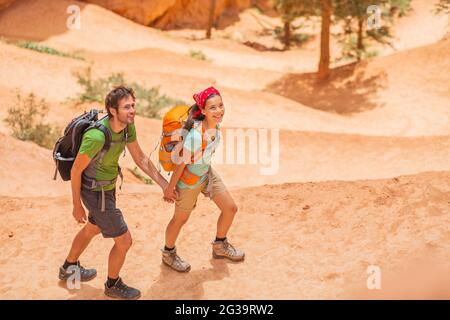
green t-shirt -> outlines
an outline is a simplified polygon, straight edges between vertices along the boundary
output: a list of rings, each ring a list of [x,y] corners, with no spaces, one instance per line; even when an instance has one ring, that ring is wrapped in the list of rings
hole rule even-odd
[[[111,147],[101,160],[92,161],[84,172],[89,177],[95,177],[95,179],[99,181],[104,180],[113,180],[117,178],[118,174],[119,159],[125,148],[124,134],[123,131],[116,133],[112,131],[109,123],[109,119],[105,118],[100,122],[110,130],[112,136]],[[102,149],[105,142],[105,136],[103,132],[97,129],[91,129],[83,135],[82,142],[79,151],[80,154],[85,154],[92,160]],[[127,144],[136,141],[136,129],[134,124],[128,125],[128,135]],[[115,187],[115,183],[103,187],[105,191],[113,190]],[[102,188],[97,188],[93,191],[100,191]]]

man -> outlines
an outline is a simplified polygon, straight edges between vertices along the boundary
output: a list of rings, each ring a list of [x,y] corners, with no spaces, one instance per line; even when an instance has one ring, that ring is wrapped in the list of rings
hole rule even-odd
[[[102,233],[103,237],[114,239],[114,245],[109,254],[108,271],[108,277],[105,286],[105,295],[116,298],[127,299],[139,299],[140,291],[134,288],[127,286],[119,276],[120,271],[124,263],[126,255],[132,244],[132,238],[121,212],[116,206],[116,199],[115,190],[117,177],[120,172],[118,161],[126,146],[137,166],[152,178],[164,191],[168,184],[139,146],[137,139],[134,118],[136,113],[134,93],[132,89],[121,86],[111,91],[105,99],[105,105],[109,116],[100,121],[111,133],[111,145],[107,153],[101,152],[105,142],[105,133],[98,129],[91,129],[83,135],[82,142],[71,172],[71,181],[73,204],[73,217],[80,223],[86,223],[73,240],[72,246],[64,264],[60,269],[59,278],[64,281],[71,276],[74,269],[78,271],[82,281],[88,281],[94,278],[97,273],[95,269],[86,269],[80,265],[79,258],[94,236]],[[82,202],[90,214],[87,218]],[[164,199],[170,203],[176,199]]]

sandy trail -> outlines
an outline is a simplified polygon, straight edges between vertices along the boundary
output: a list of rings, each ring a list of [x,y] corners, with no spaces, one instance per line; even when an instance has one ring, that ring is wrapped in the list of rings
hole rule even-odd
[[[229,238],[248,253],[246,262],[237,264],[211,260],[210,242],[213,235],[218,211],[211,203],[201,199],[197,209],[184,229],[179,240],[179,252],[193,265],[189,274],[179,274],[161,265],[159,248],[162,243],[164,227],[170,218],[171,206],[162,202],[158,193],[120,194],[118,203],[125,213],[131,231],[134,236],[134,244],[124,268],[123,275],[128,282],[140,288],[145,299],[285,299],[338,298],[351,294],[355,297],[364,297],[368,290],[352,291],[355,287],[366,283],[368,265],[377,265],[388,274],[400,262],[419,255],[424,250],[446,260],[443,266],[448,271],[450,237],[449,222],[450,176],[447,171],[383,180],[272,185],[247,189],[238,189],[231,191],[241,207]],[[79,228],[70,216],[70,197],[32,198],[1,197],[2,219],[9,223],[1,226],[0,293],[3,298],[50,299],[103,299],[102,284],[106,275],[106,263],[111,241],[95,239],[82,258],[84,264],[98,268],[99,278],[82,285],[82,290],[67,290],[57,279],[57,267],[64,259],[73,236]],[[424,288],[411,286],[418,292]]]

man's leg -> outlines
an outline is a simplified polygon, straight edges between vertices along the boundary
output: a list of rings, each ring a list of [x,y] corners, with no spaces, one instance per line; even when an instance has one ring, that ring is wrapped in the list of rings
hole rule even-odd
[[[132,238],[130,232],[126,231],[123,235],[113,238],[115,243],[113,247],[110,252],[109,258],[108,271],[108,279],[105,285],[105,294],[110,297],[122,299],[131,300],[138,299],[141,295],[140,290],[127,286],[119,276],[120,271],[124,263],[127,253],[132,245]]]
[[[120,271],[125,261],[126,255],[132,244],[132,239],[131,234],[128,230],[126,233],[114,239],[115,244],[111,250],[109,256],[108,273],[108,277],[112,279],[118,279]]]
[[[77,262],[82,252],[86,249],[93,237],[97,236],[101,232],[99,228],[95,225],[88,221],[87,223],[78,233],[74,239],[69,254],[66,259],[68,263],[73,263]]]
[[[63,266],[60,267],[59,274],[59,280],[66,280],[71,277],[74,273],[76,268],[79,273],[82,281],[88,281],[92,279],[97,275],[97,271],[94,269],[86,269],[82,266],[80,264],[78,260],[83,251],[86,249],[93,237],[100,233],[100,229],[95,225],[90,222],[88,222],[78,233],[74,239],[68,256]]]

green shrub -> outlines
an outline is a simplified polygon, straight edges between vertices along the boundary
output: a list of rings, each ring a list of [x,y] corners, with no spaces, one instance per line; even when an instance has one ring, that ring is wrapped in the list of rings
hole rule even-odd
[[[200,50],[190,50],[189,53],[189,55],[191,58],[203,61],[208,61],[208,59],[204,53]]]
[[[106,78],[102,78],[95,80],[92,79],[92,72],[90,67],[83,73],[77,73],[78,83],[82,86],[83,92],[75,100],[80,103],[91,102],[98,102],[103,103],[106,96],[110,90],[117,86],[125,84],[126,82],[122,73],[115,73]],[[159,87],[146,87],[138,83],[134,82],[128,85],[135,91],[136,105],[137,113],[142,116],[150,118],[160,118],[159,113],[161,109],[178,104],[184,104],[184,102],[180,100],[174,99],[160,93]]]
[[[146,184],[151,185],[153,184],[153,180],[143,175],[137,167],[134,167],[134,169],[129,171],[136,177]]]
[[[151,118],[160,118],[159,113],[161,109],[174,105],[185,104],[183,101],[171,98],[163,94],[161,96],[159,87],[146,88],[136,83],[132,83],[131,86],[135,91],[137,110],[138,114],[144,117]]]
[[[291,45],[301,46],[307,42],[312,39],[313,35],[312,35],[308,33],[297,32],[297,29],[299,29],[304,26],[303,25],[300,27],[292,27],[292,32],[290,40]],[[276,39],[284,43],[285,32],[283,27],[275,27],[274,31],[273,32],[274,34]]]
[[[366,44],[363,49],[358,49],[357,44],[357,35],[353,34],[349,34],[351,35],[346,35],[342,37],[338,41],[340,44],[342,49],[341,56],[335,59],[337,62],[342,61],[353,61],[358,59],[362,60],[378,56],[378,52],[375,50],[370,50],[370,45]]]
[[[92,79],[92,70],[90,66],[82,73],[77,73],[76,75],[78,84],[83,88],[83,91],[75,100],[80,103],[91,102],[96,102],[103,103],[105,98],[107,94],[113,87],[121,85],[125,83],[124,79],[123,74],[119,73],[115,73],[106,78],[103,78],[95,80]]]
[[[35,42],[27,41],[21,41],[16,44],[16,45],[22,48],[32,50],[43,53],[60,56],[70,58],[81,60],[85,60],[85,59],[77,54],[73,54],[65,53],[49,47],[42,45],[39,44]]]
[[[15,105],[7,110],[8,114],[5,121],[12,132],[12,135],[16,138],[25,141],[32,141],[41,146],[50,149],[54,146],[54,144],[59,137],[61,132],[61,128],[48,124],[44,123],[44,118],[48,115],[49,107],[46,102],[42,99],[38,101],[37,97],[33,94],[29,94],[29,96],[24,100],[19,93],[17,96],[17,101]]]

